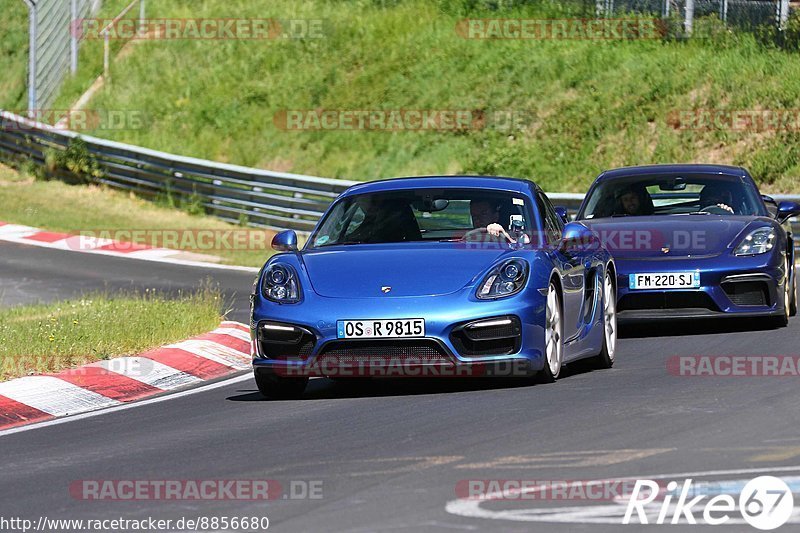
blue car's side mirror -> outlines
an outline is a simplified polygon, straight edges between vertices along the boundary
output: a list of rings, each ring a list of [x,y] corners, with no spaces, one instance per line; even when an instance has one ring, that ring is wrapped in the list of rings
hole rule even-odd
[[[600,245],[600,240],[596,233],[586,226],[579,222],[570,222],[565,225],[562,235],[560,250],[565,253],[576,253],[581,251],[597,249]]]
[[[556,206],[554,209],[556,213],[561,219],[565,224],[569,222],[569,217],[568,210],[566,207],[562,206]]]
[[[293,230],[285,230],[275,235],[272,241],[271,245],[274,250],[281,252],[287,252],[296,251],[298,248],[298,241],[296,232]]]
[[[777,221],[783,222],[792,217],[800,215],[800,204],[793,202],[787,201],[779,202],[776,217]]]

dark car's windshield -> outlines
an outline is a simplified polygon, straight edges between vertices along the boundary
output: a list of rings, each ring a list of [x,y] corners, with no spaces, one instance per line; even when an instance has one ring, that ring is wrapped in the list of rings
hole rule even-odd
[[[578,218],[585,219],[625,216],[677,215],[696,213],[719,215],[734,215],[767,216],[765,207],[756,189],[752,184],[740,177],[703,174],[699,175],[657,175],[650,174],[617,178],[601,181],[591,189]]]
[[[308,248],[317,248],[334,245],[410,242],[469,239],[469,235],[480,234],[485,237],[485,228],[491,224],[499,224],[510,231],[512,221],[521,222],[521,229],[527,231],[532,229],[533,220],[528,198],[520,194],[473,189],[405,189],[400,191],[378,192],[349,196],[337,202],[311,237]]]

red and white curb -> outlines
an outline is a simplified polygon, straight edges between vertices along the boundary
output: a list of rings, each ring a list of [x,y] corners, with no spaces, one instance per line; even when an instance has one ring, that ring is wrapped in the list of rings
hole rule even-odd
[[[199,267],[257,272],[259,268],[231,265],[227,265],[204,261],[200,261],[180,258],[187,252],[164,248],[160,248],[114,240],[47,231],[34,227],[0,222],[0,241],[78,252],[104,255]]]
[[[209,333],[149,351],[134,357],[123,357],[101,361],[50,375],[28,376],[0,383],[0,430],[119,405],[196,384],[251,368],[249,328],[244,324],[226,321]]]

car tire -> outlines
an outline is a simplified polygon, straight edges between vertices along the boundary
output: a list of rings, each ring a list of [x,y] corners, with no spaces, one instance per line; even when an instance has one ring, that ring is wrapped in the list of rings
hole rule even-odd
[[[791,314],[791,299],[792,286],[787,277],[782,288],[783,296],[783,308],[781,313],[773,318],[773,323],[775,327],[786,327],[789,322],[789,318]]]
[[[603,316],[602,324],[603,330],[603,343],[600,353],[594,357],[594,364],[597,368],[606,369],[610,368],[614,365],[617,340],[616,292],[610,272],[606,271],[603,284],[602,303],[601,301]]]
[[[559,379],[563,366],[563,354],[564,350],[563,339],[563,317],[560,294],[554,282],[550,282],[547,293],[545,319],[545,348],[544,352],[545,360],[543,369],[536,376],[537,381],[541,383],[551,383]]]
[[[267,373],[255,373],[255,380],[260,393],[266,398],[275,399],[295,399],[301,397],[305,389],[309,379],[308,377],[294,378],[285,378]]]
[[[794,317],[797,313],[797,276],[796,267],[792,267],[792,285],[790,299],[790,306],[789,315]]]

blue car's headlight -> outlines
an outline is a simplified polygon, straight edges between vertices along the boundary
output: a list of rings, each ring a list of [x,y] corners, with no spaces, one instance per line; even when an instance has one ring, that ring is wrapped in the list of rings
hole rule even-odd
[[[297,275],[293,267],[285,264],[276,263],[267,268],[263,275],[261,288],[263,296],[269,300],[280,303],[295,303],[300,301],[301,297],[301,291]]]
[[[756,255],[765,253],[770,251],[774,246],[776,235],[774,229],[770,227],[762,227],[751,232],[742,240],[735,250],[735,255],[739,256]]]
[[[521,291],[524,286],[528,276],[528,265],[526,261],[519,259],[511,259],[497,265],[487,274],[479,285],[476,295],[479,299],[494,299],[501,298],[513,295]]]

